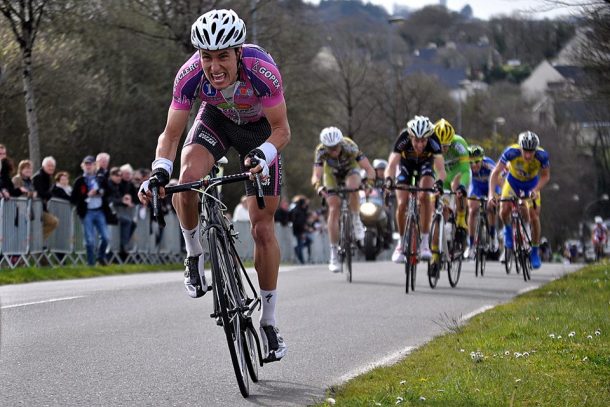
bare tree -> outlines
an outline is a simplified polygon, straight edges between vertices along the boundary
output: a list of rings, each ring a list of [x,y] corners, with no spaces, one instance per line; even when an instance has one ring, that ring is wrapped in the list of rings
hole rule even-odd
[[[29,133],[28,139],[30,160],[37,166],[40,164],[40,145],[38,123],[33,82],[32,63],[32,56],[34,44],[40,25],[44,10],[48,0],[0,0],[0,11],[8,21],[21,51],[21,57],[23,70],[22,75],[25,103],[26,117]]]

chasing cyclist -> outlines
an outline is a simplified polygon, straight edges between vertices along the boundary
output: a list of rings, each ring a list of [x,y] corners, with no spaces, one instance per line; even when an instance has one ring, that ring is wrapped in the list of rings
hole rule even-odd
[[[500,158],[490,177],[489,194],[489,202],[492,207],[496,205],[495,193],[501,174],[507,170],[508,172],[501,191],[501,197],[506,198],[514,196],[529,198],[534,202],[539,210],[533,211],[527,210],[524,214],[524,219],[530,222],[532,231],[532,250],[530,254],[530,259],[533,269],[541,267],[541,261],[539,256],[538,249],[541,233],[540,220],[539,216],[541,207],[540,190],[550,181],[550,165],[548,153],[541,148],[538,136],[531,131],[524,131],[518,135],[518,143],[506,148]],[[512,230],[510,219],[510,203],[502,202],[500,206],[500,216],[505,225],[504,234],[504,245],[509,249],[513,249]]]
[[[190,112],[199,96],[202,101],[196,119],[187,136],[181,154],[180,183],[196,181],[207,175],[216,161],[223,157],[232,145],[240,155],[240,165],[243,170],[250,167],[251,158],[257,158],[260,164],[249,170],[254,173],[262,173],[266,208],[258,209],[251,183],[246,184],[251,230],[255,245],[254,257],[262,301],[260,324],[264,348],[268,361],[280,360],[288,350],[276,326],[275,311],[280,253],[275,233],[273,216],[279,202],[281,178],[281,151],[290,141],[290,130],[280,73],[272,57],[260,47],[245,43],[246,35],[245,22],[232,10],[220,9],[207,12],[197,19],[191,29],[191,42],[197,50],[178,71],[173,86],[173,97],[164,131],[159,137],[150,180],[142,184],[139,193],[140,201],[146,205],[150,200],[149,181],[160,186],[160,197],[164,196],[164,188],[169,182],[179,142],[189,120]],[[186,192],[172,196],[172,202],[179,218],[187,253],[184,285],[189,296],[196,298],[204,295],[207,287],[203,271],[204,259],[200,236],[197,192]]]
[[[446,178],[445,168],[440,143],[434,132],[434,128],[428,117],[422,116],[415,116],[399,134],[388,160],[388,165],[385,171],[386,187],[390,188],[394,185],[409,185],[411,178],[415,176],[415,184],[422,188],[430,188],[435,187],[442,190],[443,183]],[[428,243],[432,210],[432,203],[427,193],[419,193],[421,229],[422,233],[421,240],[421,249],[420,256],[422,260],[429,260],[432,256]],[[402,190],[396,190],[397,201],[396,218],[398,232],[401,236],[405,233],[406,219],[406,210],[410,192]],[[405,261],[401,238],[392,255],[392,262],[401,263]],[[396,177],[396,167],[401,169]],[[435,171],[438,178],[435,182]]]
[[[483,147],[476,145],[471,145],[469,149],[471,176],[471,181],[468,192],[468,197],[482,198],[489,196],[489,178],[495,166],[495,162],[489,157],[485,156]],[[468,206],[469,210],[468,220],[469,246],[467,250],[467,257],[471,257],[475,253],[472,249],[477,220],[481,203],[476,200],[468,200]],[[491,245],[491,251],[497,251],[498,243],[496,232],[496,225],[495,212],[488,207],[487,210],[487,216],[489,228],[489,233],[492,240]],[[498,185],[496,188],[496,194],[500,195],[500,189]]]
[[[341,130],[336,127],[325,127],[320,134],[320,143],[315,149],[313,170],[312,171],[311,184],[318,194],[326,198],[328,206],[328,224],[330,248],[329,270],[336,273],[341,270],[338,257],[339,223],[341,199],[337,194],[329,190],[335,189],[343,183],[347,189],[358,189],[362,182],[359,172],[359,168],[365,169],[367,176],[367,183],[372,185],[375,179],[375,172],[368,159],[353,140],[343,136]],[[359,215],[360,202],[358,193],[354,192],[349,194],[349,203],[356,240],[364,240],[365,230]]]
[[[447,178],[445,178],[443,187],[456,193],[455,207],[456,209],[456,238],[462,238],[465,247],[466,246],[466,231],[468,228],[466,221],[466,186],[470,184],[470,179],[469,152],[468,145],[464,138],[456,134],[452,125],[446,120],[442,118],[434,124],[434,131],[441,144]]]

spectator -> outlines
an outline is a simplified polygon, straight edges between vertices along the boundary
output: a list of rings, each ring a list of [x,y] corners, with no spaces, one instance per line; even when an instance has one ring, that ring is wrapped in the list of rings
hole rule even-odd
[[[53,188],[52,192],[52,196],[58,198],[66,200],[70,200],[72,192],[72,187],[70,183],[69,173],[65,171],[60,171],[55,176],[55,180],[56,182]]]
[[[132,197],[129,193],[123,194],[121,191],[121,179],[122,175],[119,167],[112,167],[109,172],[108,192],[107,196],[109,204],[113,206],[117,213],[118,222],[120,233],[120,244],[119,255],[122,260],[126,260],[128,247],[136,227],[136,224],[133,219],[133,211],[127,210],[135,207],[135,203],[132,199]]]
[[[109,179],[109,169],[110,155],[105,152],[101,152],[97,154],[96,158],[97,174],[103,176],[103,177],[107,183]]]
[[[289,202],[284,198],[282,198],[279,204],[279,206],[274,215],[274,218],[275,222],[279,223],[283,226],[287,226],[288,225],[290,221],[289,206]]]
[[[102,265],[107,265],[106,252],[109,240],[109,235],[103,206],[108,205],[105,195],[103,177],[96,174],[95,157],[86,155],[81,164],[83,171],[83,175],[78,177],[74,182],[71,200],[76,207],[77,214],[81,219],[83,224],[85,236],[85,242],[87,253],[87,264],[94,267],[96,261],[95,250],[95,239],[96,229],[100,239],[100,244],[97,253],[97,261]]]
[[[47,205],[52,196],[51,192],[53,188],[54,182],[53,176],[56,168],[56,162],[54,158],[50,156],[48,156],[43,159],[41,168],[33,177],[33,184],[38,196],[41,200],[43,205],[42,221],[43,225],[43,239],[46,240],[51,233],[57,228],[59,221],[57,217],[49,213]]]
[[[134,170],[130,164],[125,164],[120,167],[121,177],[121,181],[120,190],[122,195],[129,194],[132,202],[139,202],[139,198],[137,196],[137,189],[134,183],[133,177],[134,175]]]
[[[32,179],[33,169],[33,163],[29,160],[22,160],[18,165],[17,175],[12,178],[12,182],[16,190],[19,191],[19,195],[24,197],[31,198],[36,197],[36,192],[34,188]]]
[[[9,158],[6,147],[2,144],[0,144],[0,198],[8,199],[12,196],[18,196],[19,192],[15,188],[13,184],[11,179],[14,168],[13,160]]]
[[[250,221],[249,214],[247,206],[247,199],[246,195],[243,195],[240,200],[240,203],[237,204],[234,210],[233,215],[233,220],[234,222],[241,221]]]
[[[310,235],[311,229],[308,223],[310,219],[309,208],[309,201],[304,195],[298,195],[294,197],[290,210],[290,217],[292,222],[293,234],[296,240],[295,253],[298,260],[301,264],[306,264],[303,255],[303,248],[308,248],[311,244],[311,239]],[[307,253],[310,253],[309,248]]]

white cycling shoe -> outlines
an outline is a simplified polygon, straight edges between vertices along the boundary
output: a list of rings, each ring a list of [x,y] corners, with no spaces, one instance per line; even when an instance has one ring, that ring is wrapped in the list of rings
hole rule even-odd
[[[359,216],[354,216],[353,218],[353,222],[354,232],[356,240],[362,241],[365,237],[365,233],[366,229],[361,220]]]
[[[405,257],[403,253],[403,249],[400,243],[396,246],[396,247],[392,255],[392,261],[395,263],[404,263],[405,261]]]

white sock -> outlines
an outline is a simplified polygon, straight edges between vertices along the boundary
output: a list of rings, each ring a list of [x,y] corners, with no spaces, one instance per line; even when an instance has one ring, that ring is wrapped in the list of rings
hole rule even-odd
[[[424,248],[428,249],[428,247],[429,233],[422,233],[421,247]]]
[[[277,299],[277,290],[273,290],[269,291],[260,289],[260,293],[262,304],[262,313],[260,319],[260,326],[276,326],[275,315],[275,307]]]
[[[187,230],[181,226],[182,233],[185,243],[187,255],[189,257],[199,256],[203,251],[199,237],[200,233],[199,223],[196,228],[191,230]]]

